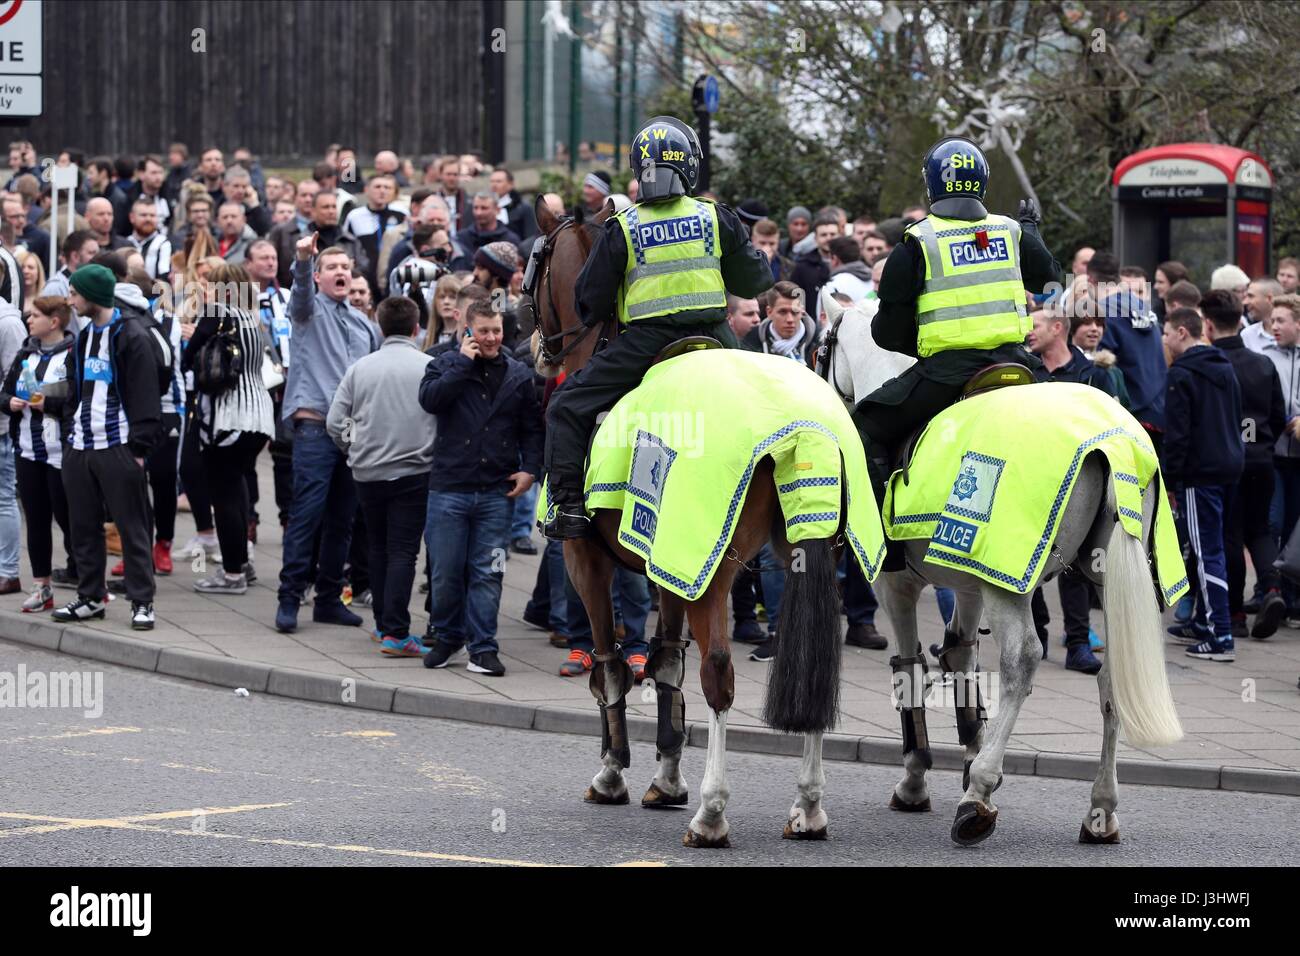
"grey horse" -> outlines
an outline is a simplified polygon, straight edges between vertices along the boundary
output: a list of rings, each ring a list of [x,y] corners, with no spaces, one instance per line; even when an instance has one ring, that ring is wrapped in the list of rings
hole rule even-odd
[[[1031,616],[1031,596],[1000,588],[964,572],[925,563],[927,539],[906,542],[907,569],[880,575],[876,588],[895,633],[894,683],[903,723],[905,774],[893,791],[890,806],[899,811],[929,811],[930,801],[925,775],[932,764],[925,724],[925,659],[918,632],[916,608],[924,586],[947,587],[956,593],[956,611],[944,637],[941,667],[953,675],[959,739],[965,748],[964,792],[951,829],[952,839],[963,846],[978,843],[993,833],[998,813],[991,796],[1002,783],[1004,754],[1042,653]],[[1105,457],[1094,453],[1086,458],[1069,498],[1042,575],[1043,582],[1070,568],[1083,575],[1102,593],[1108,652],[1098,678],[1103,727],[1100,763],[1079,837],[1081,843],[1116,843],[1119,839],[1116,745],[1120,726],[1134,746],[1162,746],[1182,737],[1165,670],[1160,610],[1148,565],[1148,549],[1159,484],[1152,480],[1143,496],[1142,542],[1121,530]],[[876,304],[870,300],[848,310],[825,294],[821,302],[831,324],[821,370],[843,399],[854,404],[914,362],[911,358],[884,350],[874,342],[870,327]],[[1000,705],[987,725],[975,662],[981,618],[1000,645]],[[924,453],[911,467],[924,468]],[[1025,385],[1017,388],[1048,388],[1052,385]]]

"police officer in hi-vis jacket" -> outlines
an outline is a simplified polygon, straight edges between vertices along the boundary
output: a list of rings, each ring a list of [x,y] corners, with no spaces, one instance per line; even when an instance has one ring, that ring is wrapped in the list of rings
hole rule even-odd
[[[656,356],[665,347],[686,336],[710,336],[733,348],[738,345],[726,319],[728,291],[741,298],[754,298],[773,284],[768,258],[750,244],[748,231],[729,207],[694,196],[703,152],[694,130],[672,117],[658,116],[649,121],[633,139],[628,160],[639,181],[639,202],[606,221],[577,280],[575,296],[584,325],[600,325],[616,315],[622,327],[617,335],[557,390],[549,402],[545,470],[556,517],[542,529],[550,539],[582,538],[590,527],[584,504],[584,465],[588,440],[599,416],[639,383]]]
[[[986,158],[974,143],[961,137],[944,137],[927,152],[922,169],[931,211],[922,221],[912,223],[886,262],[878,289],[879,309],[872,323],[873,338],[884,349],[918,357],[917,363],[859,402],[853,416],[868,445],[868,457],[879,487],[900,442],[960,397],[963,388],[975,373],[991,364],[1013,362],[1039,373],[1041,361],[1022,346],[1031,328],[1025,292],[1042,293],[1049,284],[1061,282],[1061,269],[1038,233],[1039,212],[1032,200],[1021,200],[1017,220],[989,213],[983,204],[990,175]]]

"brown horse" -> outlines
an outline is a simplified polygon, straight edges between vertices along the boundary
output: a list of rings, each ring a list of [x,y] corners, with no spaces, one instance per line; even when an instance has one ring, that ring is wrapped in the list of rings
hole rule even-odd
[[[768,540],[789,567],[790,551],[769,456],[757,463],[725,559],[702,594],[692,602],[661,588],[657,631],[651,643],[646,676],[654,681],[658,708],[657,752],[660,766],[641,803],[648,808],[686,805],[689,791],[679,768],[685,735],[685,706],[681,688],[685,673],[684,622],[699,646],[701,688],[710,708],[710,729],[701,803],[682,842],[689,847],[729,846],[725,809],[729,794],[725,763],[726,716],[734,698],[734,674],[728,636],[727,598],[737,572]],[[800,572],[787,574],[763,718],[774,728],[806,735],[797,798],[783,831],[786,838],[819,839],[826,837],[827,818],[821,804],[825,781],[821,765],[822,735],[837,718],[841,640],[835,577],[841,536],[803,541]],[[599,509],[592,514],[592,532],[586,539],[564,541],[565,565],[590,618],[597,662],[589,684],[602,713],[602,767],[583,798],[595,804],[626,804],[629,796],[622,771],[630,765],[625,698],[633,683],[632,673],[615,646],[611,589],[616,563],[645,574],[644,559],[618,542],[621,510]],[[586,227],[558,217],[539,199],[535,211],[546,242],[536,267],[534,353],[540,374],[572,376],[587,363],[596,349],[619,332],[616,321],[586,329],[579,319],[573,291],[600,225],[613,213],[611,203]]]

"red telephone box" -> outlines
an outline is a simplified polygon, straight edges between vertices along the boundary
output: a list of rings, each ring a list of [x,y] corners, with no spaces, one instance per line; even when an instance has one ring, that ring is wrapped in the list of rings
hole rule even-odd
[[[1252,278],[1271,276],[1271,199],[1274,179],[1265,161],[1256,153],[1220,144],[1186,143],[1151,148],[1122,159],[1113,173],[1113,245],[1122,264],[1142,266],[1151,277],[1160,261],[1183,261],[1198,284],[1206,288],[1212,270],[1226,263],[1235,263]]]

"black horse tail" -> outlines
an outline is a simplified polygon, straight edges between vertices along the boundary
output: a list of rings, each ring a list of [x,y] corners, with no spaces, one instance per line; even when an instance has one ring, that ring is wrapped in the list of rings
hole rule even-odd
[[[800,541],[793,549],[786,576],[763,715],[765,722],[776,730],[793,733],[827,732],[838,720],[840,685],[841,637],[835,555],[829,538]]]

